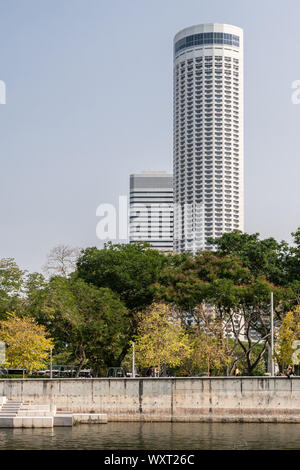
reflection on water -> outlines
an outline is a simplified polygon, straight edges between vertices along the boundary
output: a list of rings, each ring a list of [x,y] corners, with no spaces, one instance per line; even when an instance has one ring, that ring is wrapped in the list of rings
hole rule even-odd
[[[117,449],[121,450],[128,449],[172,449],[181,450],[188,449],[192,450],[231,449],[241,450],[246,449],[300,449],[300,424],[262,423],[107,423],[109,424],[78,425],[71,428],[58,427],[51,429],[0,429],[0,450],[7,449],[98,449]]]

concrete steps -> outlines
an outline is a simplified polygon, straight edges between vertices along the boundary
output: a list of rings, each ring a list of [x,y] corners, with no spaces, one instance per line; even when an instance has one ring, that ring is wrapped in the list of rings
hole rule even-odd
[[[50,411],[51,407],[50,405],[36,405],[25,403],[23,403],[21,407],[22,410],[38,410]],[[56,409],[55,405],[52,409],[54,408],[56,411]]]
[[[0,418],[2,417],[15,416],[17,415],[22,405],[22,402],[6,402],[1,406],[0,413]]]
[[[31,405],[21,402],[17,402],[2,400],[2,405],[0,411],[0,428],[20,428],[38,428],[53,427],[54,414],[55,410],[50,412],[50,405],[35,405],[32,410]]]
[[[73,414],[69,413],[56,413],[56,406],[52,405],[37,405],[20,402],[7,401],[5,397],[0,397],[0,428],[51,428],[54,426],[71,426],[75,423],[107,423],[107,414],[87,413],[77,413]]]
[[[56,411],[56,406],[44,405],[33,405],[25,403],[23,403],[20,408],[18,412],[18,416],[45,417],[52,417],[55,415]]]
[[[35,416],[43,417],[48,416],[50,417],[54,415],[54,413],[49,411],[43,411],[45,410],[40,411],[36,410],[22,410],[22,409],[16,414],[20,417],[24,417],[28,416],[37,417]],[[1,417],[1,413],[0,415]]]

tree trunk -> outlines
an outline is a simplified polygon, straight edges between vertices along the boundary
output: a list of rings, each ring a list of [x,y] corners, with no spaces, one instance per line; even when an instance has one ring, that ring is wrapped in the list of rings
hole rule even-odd
[[[78,378],[82,368],[86,359],[86,357],[84,349],[82,349],[82,353],[78,369],[76,373],[75,377]]]
[[[226,349],[227,353],[229,349],[228,342],[228,334],[226,330]],[[229,364],[227,364],[226,367],[226,376],[229,376],[230,374],[229,368]]]

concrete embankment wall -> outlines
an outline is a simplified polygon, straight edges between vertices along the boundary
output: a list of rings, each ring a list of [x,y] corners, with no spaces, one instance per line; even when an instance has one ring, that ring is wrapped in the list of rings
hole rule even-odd
[[[5,395],[8,400],[22,401],[37,404],[51,404],[56,405],[58,410],[80,413],[107,413],[109,421],[177,421],[268,422],[300,422],[300,377],[289,378],[249,377],[242,378],[222,377],[212,378],[173,378],[103,379],[40,379],[26,380],[18,379],[0,380],[0,396]]]

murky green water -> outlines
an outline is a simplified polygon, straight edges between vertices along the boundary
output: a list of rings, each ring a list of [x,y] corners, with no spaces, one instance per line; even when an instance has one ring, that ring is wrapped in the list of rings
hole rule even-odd
[[[9,449],[33,449],[37,450],[74,449],[117,449],[121,450],[128,449],[149,449],[200,450],[235,449],[239,450],[246,449],[300,449],[300,424],[250,423],[150,423],[110,423],[102,425],[78,425],[71,428],[33,429],[0,429],[0,450]]]

